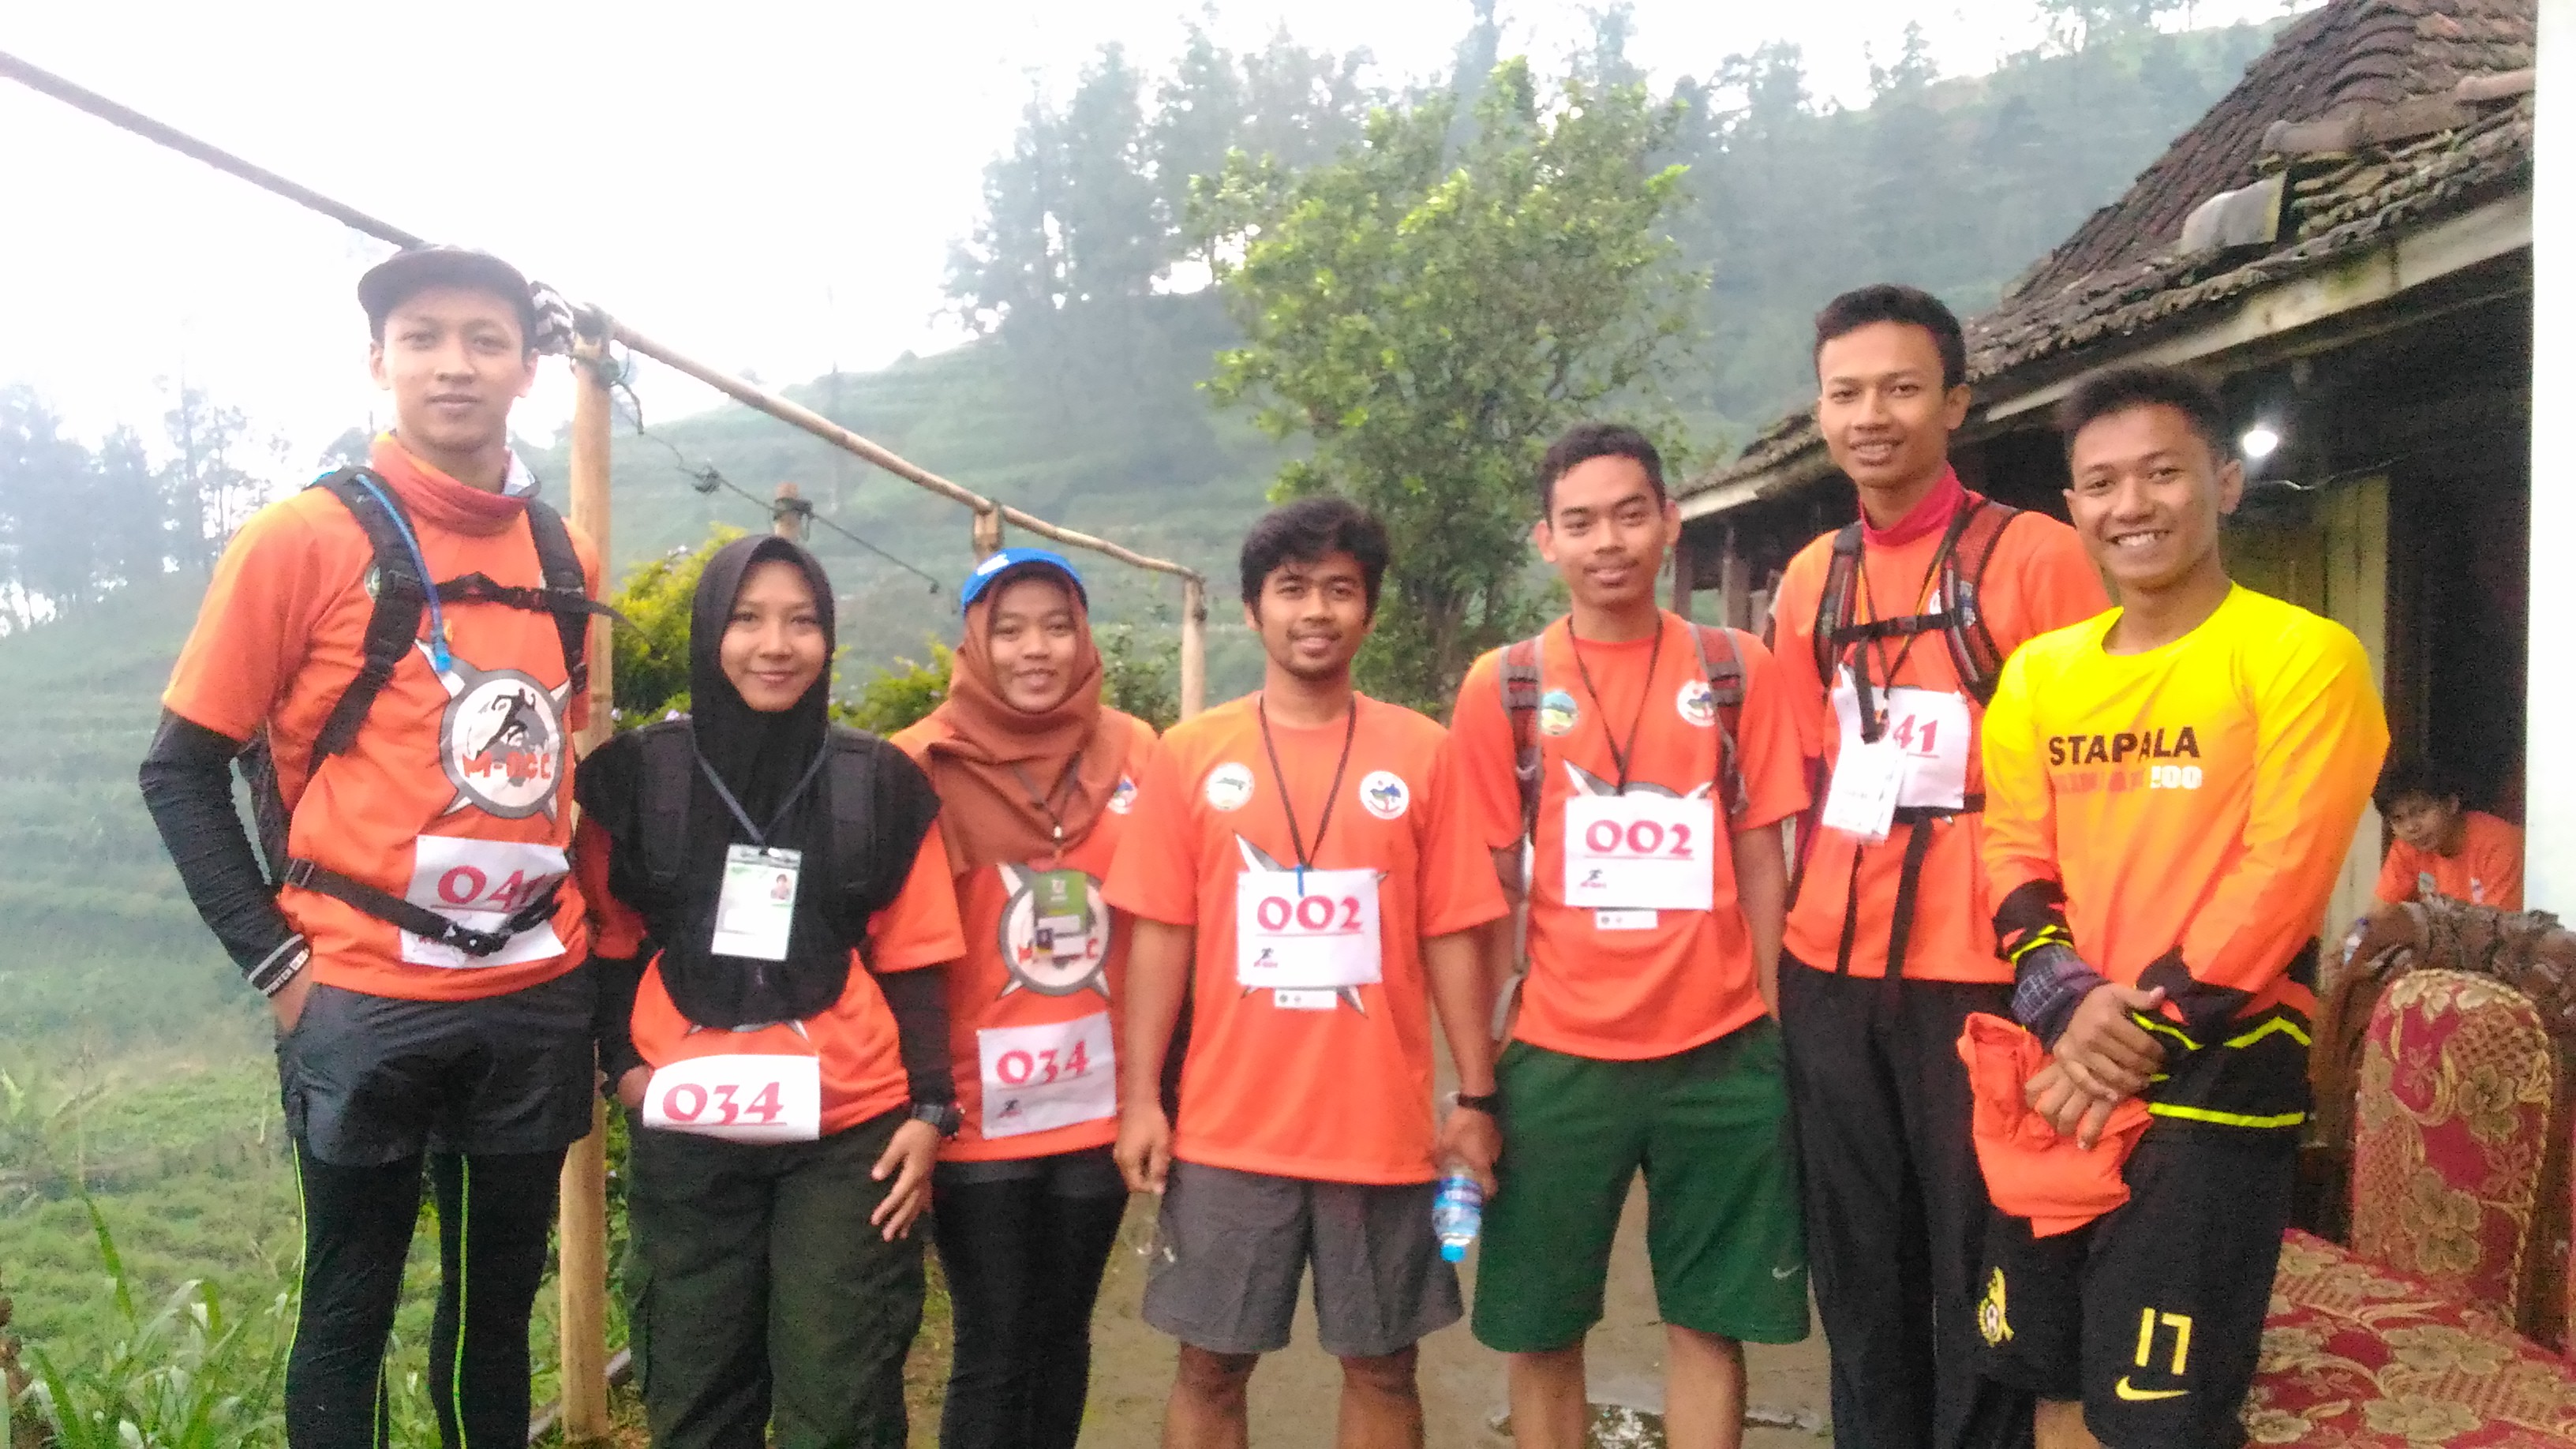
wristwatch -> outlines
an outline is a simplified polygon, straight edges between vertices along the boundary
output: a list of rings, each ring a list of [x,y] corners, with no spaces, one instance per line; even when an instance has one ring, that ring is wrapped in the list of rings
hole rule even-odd
[[[1478,1094],[1454,1093],[1453,1098],[1454,1106],[1480,1112],[1491,1116],[1497,1114],[1501,1103],[1501,1095],[1498,1090],[1492,1093]]]
[[[940,1103],[917,1102],[912,1105],[910,1119],[930,1124],[943,1139],[952,1138],[962,1129],[963,1115],[961,1107],[954,1100]]]

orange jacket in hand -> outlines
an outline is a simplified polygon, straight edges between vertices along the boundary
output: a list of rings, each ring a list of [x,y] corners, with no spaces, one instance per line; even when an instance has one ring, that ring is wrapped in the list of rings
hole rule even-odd
[[[2050,1237],[2073,1231],[2127,1202],[2130,1192],[2123,1175],[2124,1163],[2152,1118],[2144,1103],[2132,1098],[2117,1104],[2100,1139],[2089,1151],[2058,1132],[2049,1120],[2028,1106],[2024,1089],[2050,1060],[2036,1038],[2021,1026],[1988,1013],[1969,1014],[1956,1048],[1966,1066],[1973,1099],[1972,1138],[1993,1205],[2007,1215],[2029,1218],[2034,1237]]]

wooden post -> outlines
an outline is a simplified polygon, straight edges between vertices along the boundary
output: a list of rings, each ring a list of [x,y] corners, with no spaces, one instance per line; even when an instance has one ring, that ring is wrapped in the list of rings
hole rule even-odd
[[[1208,612],[1204,580],[1193,575],[1184,577],[1184,607],[1181,628],[1180,691],[1180,715],[1184,720],[1204,710],[1206,691],[1205,635]]]
[[[1730,627],[1749,631],[1753,629],[1750,593],[1750,564],[1744,553],[1738,529],[1731,523],[1726,530],[1720,564],[1721,611],[1723,622]]]
[[[782,482],[777,486],[773,502],[773,531],[777,536],[802,544],[807,536],[807,525],[812,513],[812,503],[801,498],[798,485],[792,482]]]
[[[971,544],[975,561],[980,562],[1002,548],[1002,520],[998,509],[979,509],[972,513]]]
[[[559,1355],[565,1443],[605,1442],[611,1430],[607,1401],[607,1291],[605,1179],[605,1103],[594,1100],[591,1132],[568,1152],[559,1180]],[[584,337],[576,341],[573,360],[576,388],[570,459],[571,522],[592,544],[605,569],[610,553],[610,406],[605,339]],[[590,634],[588,719],[575,743],[585,755],[613,734],[612,650],[609,620],[593,619]]]

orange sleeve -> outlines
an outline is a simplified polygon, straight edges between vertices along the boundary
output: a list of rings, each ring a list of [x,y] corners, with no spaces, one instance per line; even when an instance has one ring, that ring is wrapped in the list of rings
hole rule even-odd
[[[2487,904],[2508,912],[2517,912],[2523,909],[2524,881],[2524,833],[2508,822],[2498,821],[2489,836],[2487,848],[2481,852],[2479,875],[2487,884]]]
[[[1821,560],[1827,556],[1811,546],[1790,561],[1776,593],[1766,638],[1777,690],[1785,697],[1795,731],[1797,753],[1805,760],[1823,760],[1827,733],[1835,728],[1828,693],[1829,683],[1818,674],[1813,641],[1814,618],[1821,589]]]
[[[2381,902],[2395,904],[2413,901],[2418,896],[2418,867],[2413,849],[2402,840],[2392,843],[2387,851],[2374,890],[2375,897]]]
[[[1794,704],[1776,656],[1751,635],[1731,630],[1745,670],[1745,695],[1738,722],[1738,765],[1744,788],[1743,798],[1728,824],[1738,832],[1770,826],[1805,809],[1809,801],[1804,752]]]
[[[2255,777],[2243,839],[2244,851],[2184,931],[2179,948],[2181,964],[2197,982],[2251,994],[2268,987],[2287,969],[2301,945],[2321,929],[2322,915],[2383,762],[2389,735],[2367,657],[2357,638],[2340,626],[2322,625],[2296,633],[2247,685],[2254,692],[2257,723]]]
[[[1995,643],[2009,654],[2023,640],[2084,621],[2109,610],[2111,603],[2101,577],[2076,530],[2042,514],[2035,523],[2022,523],[2004,531],[2004,544],[2028,538],[2008,575],[2012,582],[2011,598],[1992,600],[1991,611],[2002,623]]]
[[[1443,750],[1454,798],[1448,801],[1451,820],[1489,852],[1515,846],[1522,838],[1524,826],[1512,727],[1500,693],[1501,651],[1489,651],[1473,664],[1460,686]],[[1492,873],[1490,854],[1484,864],[1488,875]]]
[[[1479,926],[1509,914],[1489,849],[1479,846],[1477,836],[1456,818],[1464,804],[1452,757],[1452,742],[1445,739],[1434,758],[1429,787],[1425,792],[1419,873],[1419,935],[1432,939]]]
[[[246,741],[264,724],[271,707],[304,662],[310,631],[329,601],[322,556],[325,541],[291,499],[259,510],[237,533],[215,567],[194,626],[177,660],[162,703],[175,714],[236,741]]]
[[[1174,925],[1197,925],[1197,866],[1190,806],[1176,753],[1168,748],[1157,748],[1138,787],[1133,809],[1103,891],[1112,906],[1144,918]]]
[[[621,960],[635,955],[641,949],[646,931],[641,917],[612,894],[609,885],[609,860],[612,847],[608,834],[595,822],[585,817],[577,827],[573,850],[574,871],[590,918],[592,955]]]
[[[935,829],[926,834],[896,900],[870,918],[871,968],[879,974],[952,963],[967,954],[948,858],[941,834]]]

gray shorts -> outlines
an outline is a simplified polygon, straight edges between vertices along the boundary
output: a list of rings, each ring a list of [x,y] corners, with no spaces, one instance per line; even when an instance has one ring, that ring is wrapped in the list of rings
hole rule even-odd
[[[1147,1323],[1191,1346],[1218,1354],[1259,1354],[1287,1347],[1305,1264],[1312,1259],[1319,1338],[1324,1351],[1341,1358],[1380,1357],[1398,1352],[1463,1317],[1455,1269],[1440,1258],[1430,1217],[1437,1184],[1363,1185],[1278,1177],[1178,1161],[1171,1164],[1142,1308]]]
[[[375,1167],[432,1151],[464,1155],[557,1152],[588,1134],[597,1082],[591,1033],[597,973],[586,965],[553,980],[499,996],[461,1001],[395,999],[316,983],[293,1030],[277,1042],[282,1105],[288,1132],[324,1163]]]

